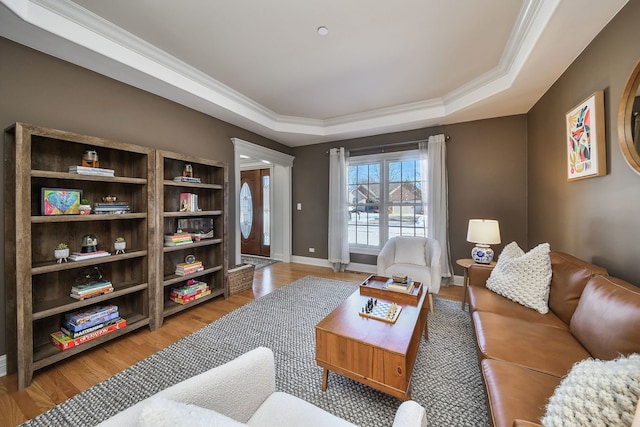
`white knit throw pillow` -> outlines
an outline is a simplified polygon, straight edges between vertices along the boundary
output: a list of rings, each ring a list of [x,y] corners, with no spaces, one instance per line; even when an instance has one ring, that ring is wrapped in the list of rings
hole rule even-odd
[[[640,395],[640,355],[634,354],[627,357],[621,357],[615,360],[605,361],[587,359],[576,364],[558,386],[550,398],[541,422],[546,427],[569,426],[631,426]]]
[[[174,427],[178,426],[201,427],[219,426],[222,427],[245,427],[246,425],[215,411],[195,405],[191,404],[174,401],[160,396],[153,396],[142,403],[142,407],[138,421],[138,427]]]
[[[548,243],[540,244],[526,254],[514,241],[503,248],[495,267],[486,283],[487,288],[513,301],[544,314],[548,313],[548,305],[549,289],[552,273],[549,254],[550,248]]]

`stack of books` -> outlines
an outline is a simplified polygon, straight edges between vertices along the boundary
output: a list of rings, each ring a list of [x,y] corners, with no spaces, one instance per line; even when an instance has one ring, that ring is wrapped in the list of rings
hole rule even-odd
[[[94,204],[94,214],[123,214],[131,212],[128,202],[100,202]]]
[[[176,265],[175,273],[176,275],[183,276],[195,273],[204,270],[204,267],[202,261],[197,260],[191,263],[184,262]]]
[[[76,174],[86,175],[103,176],[108,176],[113,177],[115,171],[111,169],[98,168],[94,167],[78,166],[68,166],[69,173]]]
[[[211,294],[211,290],[207,283],[193,280],[188,280],[185,284],[173,287],[170,289],[169,299],[179,304],[185,304]]]
[[[81,261],[99,257],[110,256],[111,254],[112,253],[102,250],[98,251],[84,253],[78,252],[74,252],[67,258],[73,261]]]
[[[70,297],[80,300],[82,300],[112,292],[114,289],[112,283],[109,281],[99,280],[88,283],[75,286],[74,285],[71,289]]]
[[[62,350],[66,350],[109,333],[125,327],[127,321],[120,317],[117,305],[107,305],[105,306],[94,306],[86,310],[77,312],[67,313],[60,330],[50,335],[52,344]]]
[[[201,183],[201,179],[200,178],[192,177],[178,176],[174,178],[175,183],[176,182],[180,182],[197,183]]]
[[[193,243],[191,234],[183,232],[179,232],[177,233],[165,235],[164,242],[164,246],[176,246],[180,245]]]
[[[398,292],[406,293],[408,294],[413,292],[414,288],[414,284],[412,280],[408,279],[404,279],[404,282],[397,282],[390,278],[387,284],[387,289]]]
[[[198,195],[191,193],[180,193],[180,212],[199,212],[200,210],[198,206]]]

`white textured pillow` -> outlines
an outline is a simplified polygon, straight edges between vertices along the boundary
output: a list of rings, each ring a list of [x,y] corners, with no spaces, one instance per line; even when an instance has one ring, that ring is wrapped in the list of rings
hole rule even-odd
[[[190,404],[175,401],[158,396],[150,398],[144,402],[139,418],[139,427],[173,427],[177,426],[194,427],[223,426],[234,427],[241,427],[246,425],[213,410]]]
[[[487,288],[513,301],[544,314],[548,313],[548,306],[549,288],[552,274],[550,257],[549,256],[550,248],[548,243],[540,244],[525,254],[514,241],[505,247],[499,257],[496,265],[486,283]]]
[[[426,266],[425,249],[425,242],[423,238],[407,237],[397,237],[395,243],[395,263],[403,263]]]
[[[587,359],[576,364],[558,386],[550,398],[546,408],[546,412],[540,422],[546,427],[567,426],[631,426],[634,418],[634,413],[640,397],[640,355],[634,354],[609,361]]]

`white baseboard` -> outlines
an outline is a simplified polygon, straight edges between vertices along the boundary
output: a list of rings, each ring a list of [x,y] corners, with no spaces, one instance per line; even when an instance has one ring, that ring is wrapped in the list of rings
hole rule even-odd
[[[331,268],[332,266],[327,259],[323,259],[308,257],[299,256],[293,255],[291,259],[291,263],[298,263],[317,266],[326,267]]]
[[[346,269],[346,270],[359,272],[363,272],[372,274],[376,274],[377,273],[377,269],[376,265],[357,263],[349,263]]]
[[[292,256],[291,262],[324,267],[332,268],[332,264],[326,259],[322,259],[309,257],[297,256]],[[376,265],[357,263],[349,263],[346,270],[375,274],[377,271]],[[463,276],[454,275],[454,280],[453,284],[459,286],[463,286],[464,280]]]
[[[7,356],[5,355],[0,355],[0,377],[6,376],[7,374]]]
[[[326,259],[322,259],[309,257],[297,256],[292,256],[292,262],[310,265],[325,267],[329,268],[333,268],[333,265]],[[353,271],[370,273],[372,274],[376,273],[376,267],[375,265],[356,263],[349,263],[346,268],[346,270]]]

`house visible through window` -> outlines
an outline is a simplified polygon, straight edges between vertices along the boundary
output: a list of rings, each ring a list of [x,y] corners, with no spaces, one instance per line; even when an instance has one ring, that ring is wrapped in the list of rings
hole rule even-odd
[[[420,161],[417,151],[355,157],[350,157],[348,172],[348,187],[349,243],[352,251],[358,253],[377,253],[389,237],[398,236],[426,236],[425,214],[423,210],[423,197]]]

